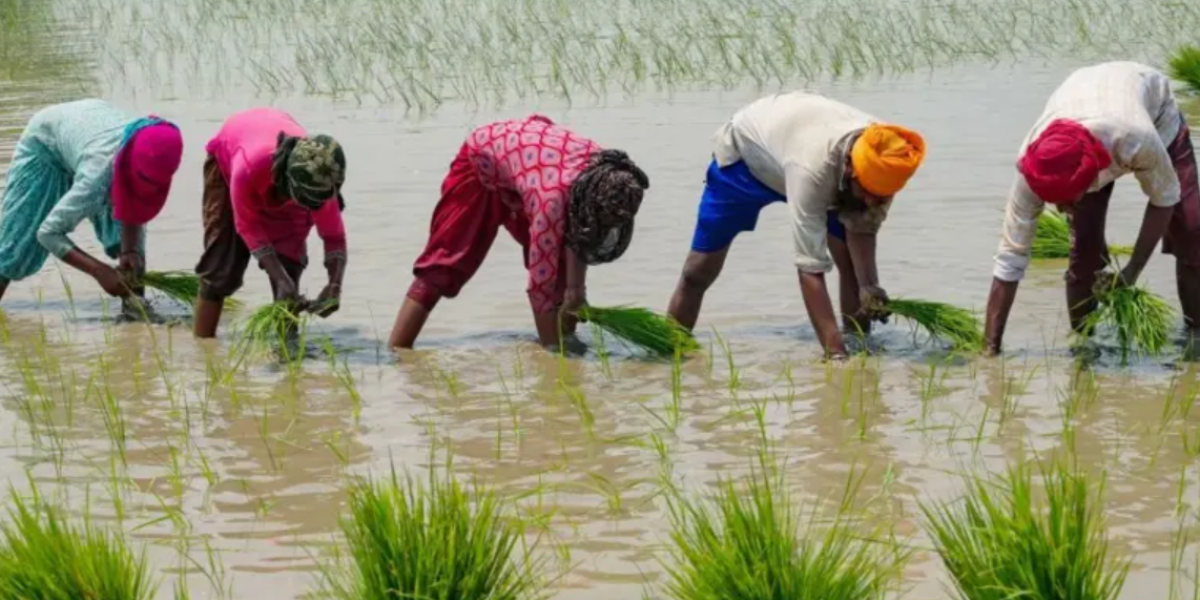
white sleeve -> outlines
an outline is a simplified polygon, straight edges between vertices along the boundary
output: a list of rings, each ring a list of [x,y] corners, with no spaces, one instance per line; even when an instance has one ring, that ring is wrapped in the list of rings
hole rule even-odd
[[[1114,159],[1124,159],[1133,171],[1136,179],[1152,205],[1160,207],[1172,207],[1179,203],[1181,198],[1181,186],[1171,158],[1168,151],[1156,131],[1149,131],[1142,134],[1137,143],[1127,146],[1123,144],[1117,147],[1132,148],[1129,157],[1114,157]]]
[[[1011,282],[1020,281],[1023,277],[1030,261],[1030,251],[1036,231],[1037,220],[1044,208],[1044,203],[1028,186],[1023,176],[1018,176],[1009,194],[1003,228],[993,272],[994,277],[1002,281]]]
[[[786,193],[788,206],[791,213],[794,243],[795,266],[802,272],[815,273],[826,273],[832,269],[833,263],[829,255],[827,245],[827,214],[831,199],[823,197],[823,187],[814,174],[795,163],[785,164]]]

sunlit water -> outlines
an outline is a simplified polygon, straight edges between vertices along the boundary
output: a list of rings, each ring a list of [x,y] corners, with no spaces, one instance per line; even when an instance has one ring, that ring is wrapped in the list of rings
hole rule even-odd
[[[617,348],[612,358],[559,359],[535,347],[518,247],[502,235],[479,274],[456,300],[441,303],[415,351],[396,356],[381,347],[424,241],[441,178],[468,130],[491,120],[540,111],[610,147],[626,149],[652,177],[634,243],[621,262],[590,271],[590,297],[595,304],[635,304],[664,309],[688,248],[712,132],[743,103],[786,86],[718,93],[647,94],[576,105],[534,100],[493,112],[450,105],[420,119],[393,105],[364,107],[315,97],[270,98],[234,91],[215,103],[100,81],[92,91],[46,79],[0,86],[0,154],[7,159],[22,124],[42,103],[98,93],[134,113],[156,112],[180,124],[188,147],[170,202],[150,230],[150,268],[191,269],[201,250],[200,199],[203,146],[229,113],[259,104],[280,105],[313,131],[330,132],[345,145],[350,163],[345,216],[351,248],[342,309],[312,330],[339,348],[335,361],[314,358],[293,372],[261,362],[225,379],[231,314],[217,343],[196,342],[187,328],[116,323],[92,282],[55,265],[11,288],[3,304],[3,404],[0,425],[13,433],[0,444],[0,475],[24,490],[27,476],[99,518],[118,519],[134,539],[150,543],[150,561],[169,583],[186,568],[194,597],[218,597],[213,582],[240,598],[293,598],[315,589],[317,560],[336,539],[348,474],[382,473],[391,465],[418,473],[452,451],[455,471],[513,497],[528,521],[549,523],[542,545],[559,599],[636,598],[660,580],[668,527],[656,482],[666,463],[684,486],[700,494],[720,476],[744,473],[759,446],[751,408],[765,402],[769,436],[788,463],[789,481],[804,499],[839,493],[852,471],[865,476],[857,501],[917,549],[901,583],[911,599],[943,599],[944,572],[920,528],[918,502],[952,498],[969,469],[999,470],[1034,452],[1071,451],[1091,470],[1108,474],[1108,520],[1119,551],[1134,553],[1134,568],[1122,598],[1167,598],[1174,535],[1193,532],[1200,491],[1195,466],[1196,416],[1186,413],[1200,386],[1195,367],[1168,357],[1121,367],[1111,355],[1082,370],[1067,350],[1061,261],[1035,265],[1022,286],[1001,360],[951,360],[896,322],[876,332],[879,355],[836,366],[823,364],[799,295],[782,206],[767,208],[756,232],[739,237],[722,277],[707,297],[699,328],[705,350],[682,365],[679,416],[672,410],[672,365],[643,360]],[[921,130],[930,147],[928,161],[894,206],[880,240],[880,273],[889,293],[982,308],[1017,146],[1052,89],[1078,62],[961,66],[920,74],[814,86],[880,117]],[[1132,243],[1144,208],[1135,183],[1122,181],[1111,209],[1110,241]],[[1146,283],[1175,304],[1172,263],[1157,256],[1146,271]],[[270,301],[266,277],[253,268],[241,297],[251,307]],[[324,275],[319,267],[305,274],[301,290],[319,291]],[[224,565],[223,577],[210,570],[206,543]],[[652,448],[652,434],[665,441],[667,461]],[[87,228],[75,240],[94,250]]]

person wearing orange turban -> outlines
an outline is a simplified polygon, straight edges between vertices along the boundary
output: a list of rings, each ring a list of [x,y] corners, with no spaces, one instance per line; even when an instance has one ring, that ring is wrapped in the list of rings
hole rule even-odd
[[[1189,129],[1172,93],[1170,77],[1150,67],[1134,62],[1108,62],[1076,70],[1053,92],[1041,116],[1025,140],[1016,164],[1016,181],[1010,193],[987,306],[985,333],[988,353],[998,353],[1020,280],[1029,264],[1038,219],[1048,203],[1069,216],[1071,246],[1065,280],[1068,313],[1073,330],[1084,334],[1087,318],[1096,308],[1096,290],[1134,284],[1161,241],[1164,254],[1173,254],[1180,304],[1190,335],[1185,347],[1200,347],[1200,192],[1195,155]],[[1132,173],[1148,199],[1132,255],[1119,272],[1111,269],[1105,230],[1108,208],[1116,179]]]
[[[904,188],[923,162],[926,150],[924,139],[914,131],[882,121],[856,108],[818,94],[795,92],[765,97],[741,109],[716,132],[714,150],[701,200],[691,249],[667,312],[688,330],[696,325],[705,293],[720,274],[734,238],[742,232],[755,230],[760,210],[777,201],[788,205],[794,244],[794,256],[806,308],[827,356],[839,357],[847,355],[843,333],[839,328],[824,276],[835,267],[839,274],[839,297],[844,330],[869,334],[871,321],[887,321],[887,294],[879,285],[876,264],[876,234],[885,219],[893,197]]]

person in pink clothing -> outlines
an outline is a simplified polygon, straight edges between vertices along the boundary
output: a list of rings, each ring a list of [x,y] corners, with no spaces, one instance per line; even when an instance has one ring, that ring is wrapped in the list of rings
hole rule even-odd
[[[194,330],[198,338],[214,337],[220,320],[224,301],[242,286],[244,274],[253,256],[269,277],[275,300],[305,305],[324,317],[337,310],[347,259],[346,235],[341,214],[345,204],[341,192],[345,177],[345,155],[340,145],[328,135],[311,136],[284,111],[264,107],[232,115],[206,147],[208,157],[205,164],[203,205],[205,250],[195,270],[201,281],[200,297],[196,309]],[[314,225],[324,244],[324,261],[329,281],[315,302],[301,304],[297,286],[307,263],[307,238]]]
[[[497,122],[475,129],[463,144],[441,187],[441,199],[434,211],[429,242],[413,268],[415,279],[399,312],[389,342],[392,348],[411,348],[434,307],[442,297],[454,298],[480,267],[501,226],[522,246],[528,275],[527,291],[540,341],[545,347],[559,345],[560,309],[564,314],[561,331],[570,334],[576,322],[568,313],[586,303],[586,266],[612,262],[622,255],[631,241],[635,215],[650,184],[647,176],[623,151],[603,149],[594,142],[557,125],[544,116],[534,115],[525,119]]]

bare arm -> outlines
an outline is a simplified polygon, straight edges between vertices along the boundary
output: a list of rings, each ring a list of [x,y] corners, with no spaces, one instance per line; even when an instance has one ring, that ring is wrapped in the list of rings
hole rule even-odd
[[[1135,283],[1167,231],[1174,211],[1174,207],[1165,207],[1148,204],[1145,211],[1141,228],[1130,259],[1124,269],[1124,278],[1128,284]]]
[[[1002,347],[1002,340],[1005,330],[1007,321],[1017,293],[1019,281],[1004,281],[995,277],[993,281],[989,295],[986,312],[985,341],[986,346],[985,351],[990,354],[999,354]]]
[[[577,328],[578,318],[574,315],[575,311],[587,304],[586,284],[587,270],[588,266],[586,262],[577,256],[575,252],[568,248],[565,252],[566,274],[566,287],[564,299],[564,309],[562,315],[562,327],[564,335],[574,334]]]
[[[879,282],[876,257],[876,234],[870,233],[859,233],[847,232],[847,243],[853,264],[856,277],[860,287],[877,286]]]
[[[813,324],[818,338],[824,349],[827,356],[843,357],[847,355],[843,337],[838,325],[823,273],[818,273],[800,271],[799,275],[801,291],[809,318]]]

